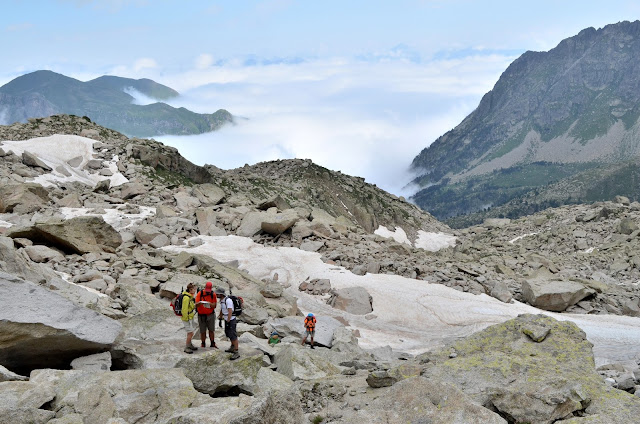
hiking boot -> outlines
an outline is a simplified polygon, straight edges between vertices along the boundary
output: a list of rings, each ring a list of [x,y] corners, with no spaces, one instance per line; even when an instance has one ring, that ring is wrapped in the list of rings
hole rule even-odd
[[[235,351],[235,350],[232,345],[231,347],[225,350],[225,352],[232,353],[236,352]]]
[[[211,345],[212,348],[218,349],[218,348],[215,342],[212,342]]]
[[[194,351],[198,350],[198,347],[197,347],[192,344],[188,347],[192,348],[190,349]]]
[[[238,352],[237,351],[233,351],[235,352],[231,355],[230,360],[235,360],[239,358],[240,358],[240,356]]]
[[[204,342],[202,342],[201,345],[202,348],[205,348],[206,347],[206,343]]]
[[[311,345],[310,347],[311,349],[315,349],[314,346],[315,345]]]
[[[193,352],[193,351],[190,346],[186,346],[188,347],[185,347],[184,352],[188,354],[192,354]]]

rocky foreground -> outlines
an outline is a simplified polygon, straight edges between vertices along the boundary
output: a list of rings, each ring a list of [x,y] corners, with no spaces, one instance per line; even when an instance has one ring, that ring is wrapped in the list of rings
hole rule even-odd
[[[595,366],[592,345],[578,326],[541,315],[523,315],[417,356],[385,348],[365,349],[358,345],[358,330],[331,316],[318,316],[317,349],[300,347],[302,320],[296,297],[274,275],[261,281],[238,267],[237,262],[219,262],[207,255],[169,249],[199,245],[199,236],[239,235],[268,246],[287,246],[320,253],[327,264],[344,267],[357,275],[394,274],[479,295],[486,294],[507,303],[519,300],[546,311],[639,316],[638,294],[640,205],[618,197],[615,202],[553,209],[515,221],[497,220],[454,232],[414,206],[357,178],[331,171],[304,160],[274,161],[227,171],[211,166],[199,167],[182,158],[176,150],[151,140],[133,139],[73,116],[55,116],[0,128],[0,202],[0,293],[7,301],[0,314],[0,423],[281,423],[327,422],[537,423],[635,423],[640,410],[637,361]],[[231,362],[225,352],[205,347],[193,355],[183,354],[184,332],[167,304],[190,281],[202,286],[207,281],[243,296],[246,310],[239,321],[241,359]],[[295,285],[295,292],[327,302],[333,309],[356,316],[373,317],[377,307],[363,286],[356,290],[333,288],[330,280],[308,280]],[[444,233],[457,236],[457,245],[432,252],[418,247],[421,241]],[[406,242],[380,236],[380,226],[406,233]],[[265,340],[273,327],[284,337],[282,343],[271,347]],[[74,146],[63,153],[50,146]]]

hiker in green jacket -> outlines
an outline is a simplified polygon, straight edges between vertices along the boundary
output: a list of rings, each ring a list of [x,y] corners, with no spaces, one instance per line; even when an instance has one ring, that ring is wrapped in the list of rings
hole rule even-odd
[[[186,292],[183,292],[182,311],[182,319],[184,328],[187,334],[186,339],[186,346],[184,350],[185,353],[192,354],[196,349],[199,349],[192,344],[192,338],[197,327],[197,324],[194,318],[196,314],[195,298],[196,286],[192,283],[188,283]]]

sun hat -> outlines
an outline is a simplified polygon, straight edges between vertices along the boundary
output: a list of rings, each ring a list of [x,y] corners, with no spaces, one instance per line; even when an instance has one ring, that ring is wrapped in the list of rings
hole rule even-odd
[[[216,294],[219,295],[226,295],[225,290],[222,288],[217,288],[215,291]]]

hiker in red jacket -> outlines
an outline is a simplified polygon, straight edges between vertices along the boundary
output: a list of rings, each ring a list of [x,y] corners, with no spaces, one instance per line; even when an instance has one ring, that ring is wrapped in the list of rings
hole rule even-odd
[[[204,289],[198,292],[195,297],[195,302],[198,314],[198,321],[201,340],[201,347],[206,347],[206,333],[208,328],[211,347],[217,348],[214,338],[215,332],[215,310],[217,303],[217,296],[213,291],[212,282],[207,282]]]

